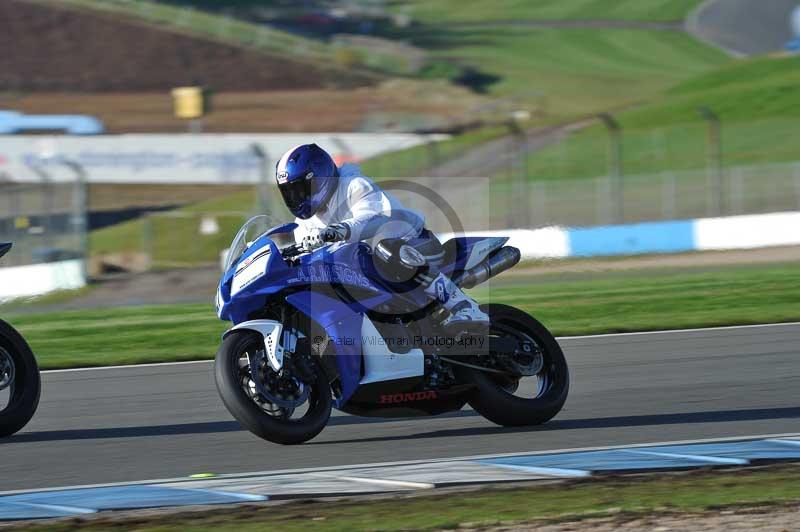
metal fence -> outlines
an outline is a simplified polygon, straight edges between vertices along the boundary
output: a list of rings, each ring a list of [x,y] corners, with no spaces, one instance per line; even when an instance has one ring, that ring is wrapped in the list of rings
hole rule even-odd
[[[438,232],[494,230],[551,226],[586,226],[800,210],[800,163],[728,168],[720,180],[702,170],[687,172],[667,172],[655,175],[627,176],[616,183],[609,177],[545,181],[521,181],[480,178],[446,178],[440,177],[382,180],[381,184],[407,206],[424,214],[429,228]],[[265,213],[272,216],[276,224],[292,220],[273,186],[262,195],[267,199],[258,204],[254,188],[253,201],[240,210],[191,212],[185,210],[148,213],[137,225],[122,247],[144,258],[139,262],[149,268],[164,268],[216,263],[241,224],[251,215]]]
[[[800,210],[800,162],[725,168],[721,174],[699,170],[612,178],[606,177],[537,181],[509,178],[448,178],[440,177],[382,180],[383,186],[407,205],[425,214],[430,229],[443,232],[496,229],[531,228],[547,226],[586,226]],[[0,178],[0,240],[14,241],[15,249],[1,262],[5,266],[40,263],[91,255],[110,266],[133,270],[215,264],[241,224],[252,214],[269,213],[277,223],[292,219],[273,185],[255,187],[241,196],[241,202],[223,202],[223,209],[160,209],[92,233],[92,247],[89,251],[87,186],[78,168],[71,168],[76,177],[71,181],[49,179],[44,172],[39,183],[15,183]],[[92,262],[92,273],[100,271],[97,260]],[[192,205],[189,197],[175,205]]]
[[[524,181],[504,180],[492,184],[491,228],[539,227],[552,225],[571,226],[588,226],[660,220],[672,220],[762,213],[779,211],[800,210],[800,162],[794,163],[736,167],[728,168],[720,175],[704,170],[659,173],[651,175],[544,181]]]
[[[43,263],[86,257],[87,253],[87,190],[85,182],[78,175],[73,182],[52,182],[44,173],[41,183],[14,183],[5,179],[0,181],[0,240],[14,242],[14,249],[2,259],[2,266],[8,266]]]

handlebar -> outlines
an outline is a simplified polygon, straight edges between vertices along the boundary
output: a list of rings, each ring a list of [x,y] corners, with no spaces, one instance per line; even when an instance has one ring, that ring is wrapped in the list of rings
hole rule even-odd
[[[292,258],[310,250],[304,247],[302,243],[297,243],[288,246],[282,249],[281,252],[284,258]],[[335,232],[322,232],[322,241],[326,243],[333,243],[339,241]]]
[[[304,249],[301,243],[298,243],[287,246],[280,251],[284,258],[292,258],[297,256],[303,253]]]
[[[327,243],[330,243],[338,241],[338,235],[333,231],[327,230],[329,231],[323,231],[322,234],[322,240]]]

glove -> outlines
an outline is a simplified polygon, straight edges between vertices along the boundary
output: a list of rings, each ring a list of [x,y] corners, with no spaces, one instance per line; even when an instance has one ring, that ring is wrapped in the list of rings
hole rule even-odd
[[[325,228],[320,234],[325,242],[333,242],[344,241],[348,239],[350,235],[350,229],[346,224],[334,223]]]
[[[335,223],[323,229],[308,235],[303,238],[302,245],[305,250],[310,251],[318,248],[328,243],[347,240],[350,234],[349,227],[343,224]]]

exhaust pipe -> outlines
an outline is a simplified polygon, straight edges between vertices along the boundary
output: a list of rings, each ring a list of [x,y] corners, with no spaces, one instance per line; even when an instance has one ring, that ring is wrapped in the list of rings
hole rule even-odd
[[[461,288],[470,289],[501,273],[513,267],[520,261],[521,257],[520,249],[510,246],[504,246],[490,255],[482,262],[469,270],[464,272],[453,282]]]

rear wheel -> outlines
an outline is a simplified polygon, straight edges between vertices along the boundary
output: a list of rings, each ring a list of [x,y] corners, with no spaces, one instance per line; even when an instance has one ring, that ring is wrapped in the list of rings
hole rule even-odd
[[[38,406],[41,388],[39,369],[34,356],[28,345],[18,332],[5,322],[0,321],[0,393],[8,397],[5,401],[5,407],[0,410],[0,437],[10,436],[25,426],[33,416]]]
[[[503,426],[521,426],[542,424],[554,417],[563,407],[569,391],[569,376],[567,364],[561,348],[550,332],[540,323],[528,314],[507,305],[492,304],[481,307],[490,317],[490,336],[512,338],[534,347],[534,358],[528,353],[519,353],[519,360],[513,361],[519,367],[535,368],[535,375],[518,378],[472,369],[467,370],[469,378],[477,387],[468,402],[478,412],[490,421]]]
[[[322,431],[329,419],[332,405],[331,390],[317,359],[309,354],[295,353],[290,356],[303,356],[305,373],[303,380],[285,370],[280,373],[274,372],[267,362],[264,353],[264,340],[260,334],[246,330],[234,331],[225,338],[217,353],[215,363],[215,377],[217,388],[223,402],[232,415],[247,429],[263,439],[280,444],[298,444],[310,440]]]

